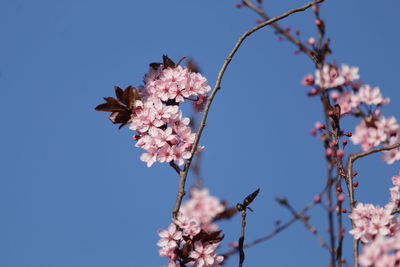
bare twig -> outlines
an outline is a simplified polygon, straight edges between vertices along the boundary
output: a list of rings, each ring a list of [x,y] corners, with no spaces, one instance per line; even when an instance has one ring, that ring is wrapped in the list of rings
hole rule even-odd
[[[277,201],[280,204],[285,207],[291,212],[293,216],[301,220],[306,228],[316,237],[320,245],[324,248],[331,252],[332,249],[329,247],[322,237],[318,232],[316,228],[310,224],[309,219],[309,217],[304,214],[300,213],[297,213],[297,212],[290,204],[286,198],[278,198]]]
[[[363,157],[379,152],[384,151],[388,151],[393,149],[400,148],[400,143],[384,146],[366,151],[353,154],[350,154],[348,158],[347,164],[347,168],[346,183],[349,195],[350,201],[350,205],[351,211],[352,211],[355,205],[354,189],[353,184],[353,165],[356,160]],[[358,261],[358,252],[359,242],[358,240],[354,238],[353,241],[353,248],[354,266],[357,267],[359,266]],[[353,229],[355,227],[353,222],[352,221],[352,225]]]
[[[313,5],[323,2],[325,0],[316,0],[305,5],[288,11],[280,15],[263,22],[247,31],[240,37],[227,57],[224,62],[218,74],[216,82],[212,91],[210,95],[207,100],[203,113],[200,124],[198,128],[191,152],[192,156],[186,161],[183,171],[180,172],[179,177],[180,175],[178,190],[176,200],[172,212],[173,217],[177,217],[182,200],[182,199],[185,194],[185,185],[188,173],[194,154],[195,153],[200,139],[205,126],[210,107],[217,92],[220,89],[223,76],[234,55],[235,55],[239,48],[246,38],[258,30],[284,18],[285,18],[292,14],[303,11],[309,8]]]
[[[271,25],[275,30],[281,34],[286,37],[287,41],[288,40],[298,47],[299,50],[304,52],[307,55],[315,62],[317,61],[316,55],[313,50],[310,49],[300,41],[291,35],[289,31],[284,30],[280,25],[276,23],[272,23]],[[250,0],[242,0],[244,4],[257,13],[263,18],[268,21],[270,18],[262,8],[260,7],[255,6]]]
[[[277,227],[272,231],[264,236],[263,236],[252,241],[244,244],[242,248],[247,248],[262,242],[270,239],[282,231],[286,229],[295,222],[301,218],[294,215],[290,220],[283,224]],[[313,207],[314,207],[315,203],[311,202],[303,208],[299,214],[303,216],[305,216],[306,212]],[[222,254],[226,260],[226,258],[227,258],[231,255],[239,252],[239,248],[234,248],[230,250]]]

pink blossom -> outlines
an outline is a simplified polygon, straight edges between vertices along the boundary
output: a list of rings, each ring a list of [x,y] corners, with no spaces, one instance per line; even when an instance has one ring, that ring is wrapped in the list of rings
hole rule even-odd
[[[337,99],[337,103],[340,105],[341,109],[341,114],[349,113],[349,112],[359,104],[358,96],[353,94],[353,92],[351,91],[346,91],[339,95]]]
[[[355,227],[349,233],[353,235],[355,239],[359,239],[364,242],[368,242],[374,239],[378,235],[385,236],[391,232],[391,223],[397,223],[395,216],[391,215],[392,209],[384,208],[379,206],[375,206],[371,204],[366,204],[358,203],[356,207],[353,210],[350,216],[349,216],[353,223]]]
[[[195,219],[186,217],[181,214],[180,214],[176,220],[175,221],[175,222],[179,227],[183,229],[185,235],[189,236],[193,238],[196,235],[201,231],[200,222]]]
[[[147,150],[140,157],[142,161],[147,162],[148,168],[157,160],[160,162],[169,162],[174,161],[179,165],[183,165],[184,161],[191,157],[191,149],[194,143],[195,135],[189,126],[191,120],[183,116],[178,104],[191,96],[200,110],[207,98],[207,92],[211,90],[205,77],[198,73],[192,73],[186,68],[179,66],[172,68],[164,68],[162,65],[156,69],[151,68],[149,72],[144,78],[144,85],[140,87],[141,100],[136,100],[134,109],[132,112],[130,129],[137,132],[134,139],[138,141],[136,146]],[[199,146],[196,151],[203,147]]]
[[[207,231],[211,231],[217,227],[212,223],[213,219],[225,209],[219,199],[213,196],[210,196],[208,189],[203,189],[191,188],[191,198],[181,206],[181,211],[183,215],[189,218],[193,218],[199,221],[202,228]]]
[[[384,151],[383,154],[382,159],[389,164],[393,164],[396,161],[400,160],[400,148],[396,148],[388,151]],[[395,136],[391,136],[389,139],[389,145],[400,143],[400,131],[398,131]]]
[[[209,244],[203,245],[201,241],[196,241],[194,245],[194,250],[189,253],[189,257],[193,259],[195,262],[195,266],[198,267],[210,267],[219,266],[219,264],[223,261],[223,257],[221,256],[217,256],[215,252],[217,246],[213,244]]]
[[[324,88],[334,88],[343,85],[345,81],[344,77],[341,74],[337,67],[337,66],[329,64],[325,64],[322,69],[320,72],[320,70],[316,70],[315,75],[316,76],[315,83],[321,87]]]
[[[359,79],[360,77],[358,73],[359,69],[358,67],[351,67],[345,64],[342,64],[341,67],[341,74],[344,78],[345,80],[345,84],[350,84],[354,81]]]
[[[182,239],[182,232],[178,230],[175,224],[171,223],[167,230],[160,230],[159,229],[158,234],[161,238],[157,243],[158,246],[163,247],[170,248],[174,248],[178,246],[178,242]]]
[[[378,105],[382,103],[383,101],[384,100],[382,95],[381,95],[379,87],[376,87],[372,89],[370,85],[363,85],[359,90],[358,95],[360,102],[369,105]]]

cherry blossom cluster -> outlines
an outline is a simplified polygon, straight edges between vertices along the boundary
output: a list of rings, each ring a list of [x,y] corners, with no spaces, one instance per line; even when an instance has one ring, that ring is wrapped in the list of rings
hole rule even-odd
[[[161,239],[156,243],[161,248],[158,255],[169,258],[168,267],[194,266],[203,267],[219,267],[223,260],[222,256],[217,255],[216,250],[223,237],[219,235],[220,231],[211,232],[218,226],[212,224],[213,219],[219,214],[224,211],[224,207],[216,197],[210,196],[207,189],[202,189],[192,188],[191,193],[191,199],[182,205],[179,216],[169,225],[168,229],[157,231]]]
[[[179,165],[183,164],[185,159],[191,158],[191,150],[195,139],[195,135],[189,126],[190,119],[183,116],[179,104],[187,100],[193,101],[197,110],[201,110],[210,88],[205,77],[198,73],[192,72],[187,67],[176,66],[166,68],[162,64],[150,66],[150,71],[144,76],[144,85],[140,87],[139,93],[142,100],[136,100],[131,119],[130,129],[138,133],[133,137],[137,141],[136,146],[142,148],[147,151],[141,155],[140,159],[147,163],[148,168],[155,162],[175,162]],[[197,150],[202,149],[202,147],[198,147]]]
[[[389,237],[385,237],[379,236],[370,244],[364,246],[362,253],[359,257],[359,263],[365,266],[384,267],[394,267],[399,266],[400,258],[400,240],[399,236]]]
[[[390,201],[383,207],[367,204],[358,203],[349,216],[354,225],[353,229],[349,231],[354,237],[355,239],[359,239],[365,243],[362,254],[359,256],[360,263],[366,266],[387,267],[393,266],[398,266],[400,258],[400,219],[394,215],[400,204],[400,175],[392,176],[392,182],[394,186],[390,188]]]
[[[334,64],[325,64],[322,69],[315,72],[315,77],[311,74],[304,76],[301,82],[304,85],[313,86],[310,95],[315,95],[322,91],[328,91],[332,100],[340,106],[340,116],[351,115],[362,118],[361,122],[357,125],[351,140],[354,144],[359,145],[365,151],[383,144],[394,144],[400,142],[400,127],[395,117],[385,117],[381,115],[380,107],[390,102],[390,98],[384,98],[379,87],[372,87],[361,82],[358,67],[352,67],[342,63],[341,68]],[[394,149],[383,153],[383,160],[390,164],[397,160],[400,160],[400,149]]]
[[[209,194],[209,190],[205,188],[200,189],[193,187],[190,192],[191,198],[183,204],[180,210],[183,216],[196,219],[201,224],[201,228],[206,231],[211,231],[216,229],[217,225],[213,224],[213,220],[217,215],[222,213],[225,209],[225,207],[218,198],[214,197]]]
[[[360,202],[358,203],[349,216],[354,225],[353,229],[349,231],[354,237],[356,239],[360,239],[362,242],[367,243],[373,240],[378,236],[394,235],[397,234],[400,229],[400,220],[392,213],[400,205],[400,175],[392,177],[392,182],[394,185],[390,190],[391,201],[383,207],[377,206],[370,204],[364,204]]]

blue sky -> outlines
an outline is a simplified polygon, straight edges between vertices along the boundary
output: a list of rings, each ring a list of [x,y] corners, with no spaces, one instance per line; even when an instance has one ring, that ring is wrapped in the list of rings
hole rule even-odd
[[[138,159],[142,151],[134,147],[129,129],[118,130],[108,120],[106,114],[93,111],[102,97],[113,94],[113,86],[140,85],[149,62],[158,61],[163,53],[176,60],[184,56],[194,57],[212,86],[223,61],[239,36],[248,28],[254,26],[257,16],[248,10],[235,8],[232,0],[173,1],[93,0],[36,0],[0,0],[0,91],[3,125],[0,133],[2,172],[0,180],[0,267],[62,267],[161,266],[167,262],[156,253],[157,229],[168,226],[177,186],[177,177],[169,166],[158,164],[149,169]],[[275,219],[287,220],[291,216],[274,202],[274,197],[287,196],[293,205],[300,210],[324,186],[326,169],[320,142],[307,133],[316,120],[322,120],[321,106],[317,100],[308,98],[299,81],[304,74],[313,72],[313,64],[303,55],[293,55],[294,46],[286,42],[277,42],[272,29],[263,29],[246,40],[227,71],[220,91],[216,97],[201,142],[205,147],[203,169],[204,181],[213,194],[234,204],[258,187],[262,190],[253,206],[255,212],[248,216],[247,241],[272,231]],[[321,16],[325,19],[334,54],[329,59],[360,67],[361,80],[374,86],[380,86],[384,95],[392,98],[392,103],[383,109],[383,114],[400,117],[398,84],[400,39],[397,34],[399,1],[326,1],[321,10]],[[273,239],[246,251],[246,266],[278,266],[322,266],[328,262],[328,256],[310,233],[299,222]],[[388,166],[376,155],[356,163],[360,185],[357,193],[360,200],[381,204],[386,203],[391,176],[399,172],[399,163]],[[304,39],[315,34],[312,12],[297,13],[281,23],[300,30]],[[273,16],[306,2],[297,0],[266,1],[267,12]],[[228,242],[238,239],[240,230],[239,217],[221,224]],[[326,216],[322,208],[316,207],[311,213],[311,221],[325,236]],[[238,259],[232,258],[226,266],[236,266]],[[348,120],[344,125],[353,130],[354,121]],[[349,257],[350,242],[344,246]]]

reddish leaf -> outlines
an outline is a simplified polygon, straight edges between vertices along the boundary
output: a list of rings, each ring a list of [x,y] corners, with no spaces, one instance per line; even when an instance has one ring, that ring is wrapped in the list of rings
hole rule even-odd
[[[176,65],[175,64],[167,55],[163,55],[163,62],[164,68],[175,68]]]

